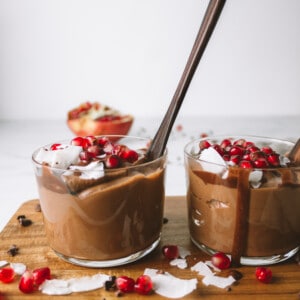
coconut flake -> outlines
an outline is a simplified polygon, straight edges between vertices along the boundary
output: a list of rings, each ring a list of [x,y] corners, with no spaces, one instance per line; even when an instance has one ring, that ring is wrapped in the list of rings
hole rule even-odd
[[[21,275],[26,271],[26,265],[22,263],[10,263],[10,267],[13,269],[16,274]]]
[[[81,172],[79,178],[86,179],[97,179],[104,176],[104,167],[103,162],[99,161],[94,161],[85,166],[70,166],[70,170],[74,171],[77,170]],[[73,175],[73,172],[67,171],[62,175],[68,176],[69,175]]]
[[[5,260],[1,260],[0,263],[0,268],[1,268],[7,265],[9,263]]]
[[[215,271],[217,272],[221,272],[221,270],[215,266],[213,264],[211,260],[207,260],[209,261],[205,261],[205,264]]]
[[[249,175],[249,181],[252,187],[255,188],[259,188],[259,187],[261,184],[261,180],[263,176],[263,171],[259,170],[256,170],[252,171]]]
[[[67,295],[72,293],[67,280],[52,279],[50,280],[46,280],[40,285],[39,289],[43,294],[52,295]]]
[[[202,150],[202,151],[199,157],[202,166],[205,171],[210,172],[217,174],[223,174],[226,170],[226,163],[222,157],[213,147],[209,147],[209,148]]]
[[[232,276],[225,277],[217,276],[206,276],[202,279],[202,283],[206,285],[206,286],[211,285],[215,286],[222,289],[226,288],[231,285],[236,281]]]
[[[109,276],[104,274],[96,274],[92,276],[86,276],[79,278],[73,278],[68,280],[69,287],[72,292],[82,292],[89,291],[101,288],[104,286],[105,281],[109,280]]]
[[[181,298],[187,295],[197,288],[197,278],[189,279],[180,279],[174,276],[167,272],[161,274],[157,272],[159,270],[146,268],[143,274],[150,276],[152,281],[154,285],[154,291],[158,294],[162,296],[175,299],[177,298]]]
[[[181,269],[183,269],[187,268],[187,263],[186,259],[180,258],[176,258],[178,259],[174,259],[170,261],[170,265],[172,266],[176,266]]]
[[[35,160],[40,163],[46,163],[50,166],[55,168],[66,169],[72,164],[74,164],[78,162],[79,158],[79,154],[82,150],[81,146],[68,145],[64,145],[60,148],[56,150],[51,150],[44,148],[40,148],[35,157]]]
[[[201,261],[199,261],[199,262],[195,264],[195,265],[191,267],[191,270],[194,271],[198,272],[199,275],[204,276],[213,276],[214,274],[210,268],[209,268],[207,264]]]

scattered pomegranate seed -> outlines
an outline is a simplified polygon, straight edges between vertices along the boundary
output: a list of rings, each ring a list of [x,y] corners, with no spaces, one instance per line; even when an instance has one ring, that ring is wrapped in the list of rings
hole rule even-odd
[[[0,281],[4,283],[9,283],[13,281],[15,276],[15,274],[14,270],[10,267],[7,267],[0,269]]]
[[[247,147],[246,150],[250,153],[256,152],[261,150],[256,146],[254,144],[253,146]]]
[[[178,131],[179,132],[183,130],[183,126],[180,124],[179,123],[176,127],[176,131]]]
[[[273,153],[273,149],[271,147],[265,146],[267,147],[262,147],[261,150],[263,152],[266,154],[272,154]]]
[[[267,168],[269,166],[267,160],[264,158],[259,158],[255,160],[254,159],[253,163],[256,168]]]
[[[267,156],[267,160],[268,162],[271,166],[276,167],[280,166],[280,162],[279,155],[274,153],[272,154],[271,154]]]
[[[139,294],[146,295],[152,292],[153,288],[153,283],[151,279],[148,275],[142,275],[138,277],[135,284],[135,292],[137,292]]]
[[[34,281],[34,285],[37,286],[41,285],[47,278],[47,280],[51,279],[51,273],[49,268],[47,267],[42,267],[44,268],[40,268],[36,269],[32,272]]]
[[[232,145],[231,141],[229,139],[225,139],[220,143],[220,147],[226,150]]]
[[[91,146],[91,145],[88,139],[81,137],[76,137],[71,140],[71,145],[77,146],[81,146],[84,150],[85,149],[89,146]]]
[[[116,278],[115,282],[117,289],[121,291],[121,292],[128,293],[134,292],[135,288],[135,280],[129,277],[125,276],[121,276]]]
[[[21,277],[19,284],[19,289],[24,293],[30,293],[34,291],[34,278],[32,272],[27,270],[28,271],[25,271]]]
[[[213,265],[221,270],[222,270],[226,269],[230,267],[231,262],[230,258],[224,253],[222,252],[218,252],[214,254],[211,259]]]
[[[272,280],[272,273],[271,269],[263,267],[257,267],[255,273],[257,280],[258,280],[263,283],[270,283]]]
[[[107,142],[109,142],[108,138],[106,137],[99,137],[97,140],[98,145],[102,147],[104,147]]]
[[[166,245],[162,247],[162,252],[165,257],[169,260],[171,260],[175,259],[179,257],[179,251],[178,246],[174,245]]]
[[[91,135],[92,136],[87,136],[85,137],[88,141],[90,145],[96,145],[98,142],[96,137]]]

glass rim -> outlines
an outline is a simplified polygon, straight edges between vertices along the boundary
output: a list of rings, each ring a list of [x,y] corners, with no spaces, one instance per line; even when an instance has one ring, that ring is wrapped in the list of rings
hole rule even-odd
[[[140,164],[126,166],[124,167],[108,169],[105,169],[105,172],[107,172],[111,173],[120,171],[125,170],[129,170],[142,167],[145,167],[155,163],[161,160],[166,159],[168,153],[168,149],[166,147],[164,154],[154,160],[144,162]],[[52,167],[46,164],[41,163],[35,160],[35,155],[41,148],[45,148],[50,146],[55,143],[60,143],[69,142],[72,140],[70,139],[63,139],[65,140],[60,140],[55,142],[46,144],[35,149],[31,155],[31,159],[34,164],[38,166],[42,166],[50,169],[56,171],[56,170],[61,172],[66,171],[70,171],[70,169],[68,168],[62,168]],[[151,138],[142,137],[127,135],[97,135],[94,137],[120,138],[118,139],[125,138],[135,140],[146,141],[151,142]],[[92,169],[90,170],[85,170],[85,172],[92,172],[96,171]],[[76,171],[75,169],[72,171]]]

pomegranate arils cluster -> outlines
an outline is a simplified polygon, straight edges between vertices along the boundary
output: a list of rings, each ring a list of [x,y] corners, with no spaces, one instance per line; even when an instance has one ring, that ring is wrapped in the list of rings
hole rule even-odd
[[[267,168],[280,167],[280,155],[274,151],[271,147],[267,146],[261,148],[256,145],[252,142],[244,139],[240,139],[233,141],[230,139],[225,139],[219,144],[213,144],[206,140],[201,141],[199,144],[200,151],[207,149],[211,147],[215,149],[222,157],[225,161],[234,166],[238,166],[242,168]]]
[[[138,160],[139,155],[136,151],[129,148],[125,145],[115,143],[110,140],[106,137],[101,137],[89,136],[83,137],[79,136],[72,139],[70,144],[74,146],[78,146],[82,147],[82,151],[79,154],[80,163],[84,165],[88,164],[93,161],[102,161],[104,165],[107,169],[118,168],[123,167],[129,164],[132,164]],[[50,150],[55,151],[63,148],[64,146],[58,143],[50,145]]]
[[[121,276],[116,278],[115,282],[116,288],[120,291],[124,293],[130,293],[135,292],[139,294],[145,295],[150,294],[153,290],[153,283],[151,279],[148,275],[140,275],[135,281],[134,279],[127,276]]]
[[[255,273],[257,280],[263,283],[270,283],[272,281],[272,277],[273,277],[271,269],[264,267],[257,267],[255,271]]]

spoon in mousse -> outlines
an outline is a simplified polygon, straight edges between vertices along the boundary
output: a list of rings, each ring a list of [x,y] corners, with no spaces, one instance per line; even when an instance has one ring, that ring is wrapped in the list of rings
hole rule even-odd
[[[153,160],[163,155],[169,136],[171,130],[180,108],[197,67],[215,27],[224,6],[226,0],[211,0],[209,3],[192,49],[184,70],[168,109],[157,132],[152,141],[147,154],[147,160]]]

